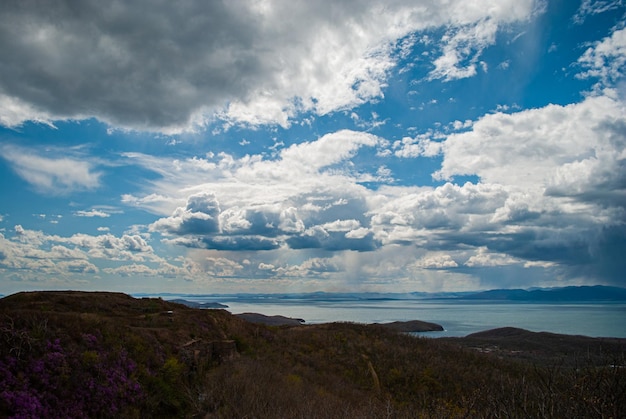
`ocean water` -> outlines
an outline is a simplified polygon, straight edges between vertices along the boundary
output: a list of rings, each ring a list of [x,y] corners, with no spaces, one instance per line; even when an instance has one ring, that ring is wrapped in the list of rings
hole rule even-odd
[[[280,315],[303,319],[308,324],[342,321],[361,323],[383,323],[395,321],[418,320],[433,322],[442,325],[446,331],[424,333],[431,337],[457,337],[480,331],[507,326],[516,327],[538,332],[543,331],[566,334],[596,337],[615,337],[626,338],[626,303],[547,303],[504,302],[475,302],[443,300],[375,300],[341,301],[281,300],[272,299],[265,301],[261,300],[243,301],[236,299],[194,299],[184,295],[185,299],[199,301],[216,301],[228,305],[227,310],[234,314],[252,312],[268,315]]]

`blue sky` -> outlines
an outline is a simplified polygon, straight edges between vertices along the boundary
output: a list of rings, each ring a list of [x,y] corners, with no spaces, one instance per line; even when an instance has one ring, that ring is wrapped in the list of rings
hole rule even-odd
[[[33,289],[73,289],[148,292],[454,291],[499,288],[601,284],[626,286],[626,3],[622,1],[461,0],[441,1],[231,1],[222,3],[189,0],[182,2],[137,1],[113,5],[102,2],[4,2],[0,7],[0,287],[0,294]]]

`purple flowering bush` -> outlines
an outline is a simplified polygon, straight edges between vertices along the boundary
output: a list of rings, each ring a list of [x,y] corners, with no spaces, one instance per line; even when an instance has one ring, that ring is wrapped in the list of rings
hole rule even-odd
[[[43,339],[35,337],[29,332],[11,327],[3,327],[0,331],[0,403],[0,416],[12,418],[31,418],[64,417],[71,418],[132,416],[134,405],[142,400],[143,392],[137,378],[137,368],[135,363],[123,348],[113,349],[104,346],[99,338],[92,334],[82,334],[81,341],[64,343],[61,338]]]

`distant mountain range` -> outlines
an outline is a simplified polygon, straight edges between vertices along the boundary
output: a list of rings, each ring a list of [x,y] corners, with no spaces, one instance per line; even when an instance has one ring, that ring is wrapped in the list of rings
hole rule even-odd
[[[226,302],[230,301],[260,303],[297,303],[303,301],[334,302],[349,301],[398,300],[436,300],[475,301],[530,302],[619,302],[626,301],[626,288],[596,285],[598,286],[574,286],[551,288],[517,289],[494,289],[485,291],[465,292],[448,292],[428,293],[422,292],[400,293],[332,293],[322,292],[300,293],[260,294],[170,294],[166,293],[158,294],[138,294],[134,296],[159,296],[167,300],[182,303],[192,307],[207,308],[226,308],[225,304],[220,306],[218,302]],[[199,298],[203,303],[197,302]]]
[[[493,300],[516,301],[554,302],[565,301],[626,301],[626,289],[617,287],[603,286],[571,286],[559,288],[526,290],[520,289],[498,289],[480,292],[463,296],[458,298],[465,300]]]

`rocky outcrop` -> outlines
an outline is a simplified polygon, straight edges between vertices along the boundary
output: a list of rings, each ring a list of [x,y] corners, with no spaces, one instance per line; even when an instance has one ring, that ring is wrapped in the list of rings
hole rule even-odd
[[[191,365],[199,365],[208,361],[212,363],[220,363],[237,358],[239,354],[237,351],[235,340],[205,341],[201,339],[197,339],[186,343],[182,346],[181,351],[184,360]]]

